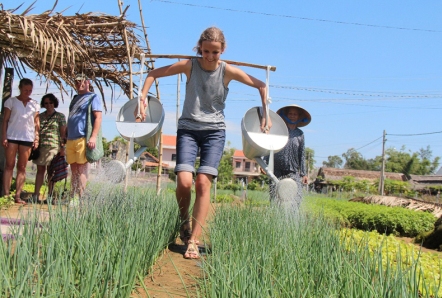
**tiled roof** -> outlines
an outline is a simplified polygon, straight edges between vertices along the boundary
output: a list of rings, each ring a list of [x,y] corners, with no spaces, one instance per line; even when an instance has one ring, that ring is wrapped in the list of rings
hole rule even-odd
[[[174,135],[164,135],[163,133],[163,146],[167,146],[176,147],[176,141],[177,137]]]
[[[234,151],[233,157],[245,157],[245,156],[242,150],[235,150],[235,153]]]

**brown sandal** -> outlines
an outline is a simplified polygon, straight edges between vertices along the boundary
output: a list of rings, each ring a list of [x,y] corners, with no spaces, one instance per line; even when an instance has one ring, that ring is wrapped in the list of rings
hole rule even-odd
[[[15,204],[23,205],[27,205],[27,202],[20,199],[17,199],[13,202],[15,202]]]
[[[199,252],[199,246],[198,248],[199,241],[197,240],[189,240],[188,243],[187,249],[184,255],[184,258],[187,259],[199,259],[201,256]]]

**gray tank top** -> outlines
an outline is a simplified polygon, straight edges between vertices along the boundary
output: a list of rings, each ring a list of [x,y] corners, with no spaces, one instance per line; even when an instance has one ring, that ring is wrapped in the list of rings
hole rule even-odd
[[[222,61],[219,67],[213,71],[207,71],[203,69],[196,58],[192,58],[192,67],[189,79],[186,85],[186,92],[182,115],[178,122],[178,129],[197,130],[217,130],[226,128],[224,114],[225,102],[229,89],[225,87],[223,82],[225,73],[226,63]]]

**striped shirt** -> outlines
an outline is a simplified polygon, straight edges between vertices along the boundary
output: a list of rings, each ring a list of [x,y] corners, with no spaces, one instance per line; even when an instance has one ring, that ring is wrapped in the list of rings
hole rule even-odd
[[[46,111],[38,115],[40,118],[40,141],[39,146],[49,148],[59,148],[62,142],[60,134],[60,128],[66,125],[66,119],[64,113],[56,112],[52,115],[48,115]]]

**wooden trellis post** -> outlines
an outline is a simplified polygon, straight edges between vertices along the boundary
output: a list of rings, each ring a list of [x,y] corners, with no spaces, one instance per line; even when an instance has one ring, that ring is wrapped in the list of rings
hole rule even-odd
[[[160,131],[160,136],[158,152],[158,171],[157,178],[156,191],[158,195],[161,189],[161,175],[162,171],[163,149],[163,140],[162,127]],[[144,35],[147,48],[148,54],[151,54],[151,51],[150,46],[145,28],[143,14],[142,15],[142,10],[141,1],[139,0],[138,1],[141,21]],[[157,79],[155,79],[155,85],[156,89],[157,99],[161,101],[160,96],[159,88],[159,84]],[[151,64],[152,70],[154,67],[154,61],[151,60],[147,62]]]

